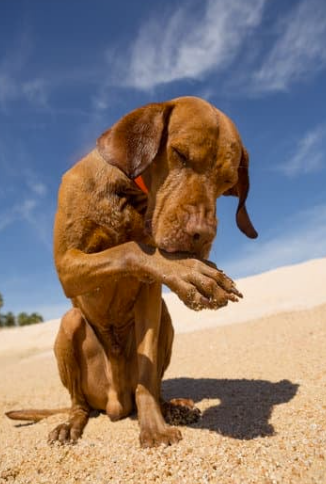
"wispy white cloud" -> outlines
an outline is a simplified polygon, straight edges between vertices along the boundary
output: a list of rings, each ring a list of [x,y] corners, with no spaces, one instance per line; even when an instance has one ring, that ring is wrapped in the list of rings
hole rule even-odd
[[[27,106],[39,110],[45,110],[47,114],[53,114],[90,117],[89,110],[78,105],[74,106],[70,105],[64,107],[57,104],[53,105],[50,97],[56,92],[67,92],[75,89],[76,85],[85,89],[85,99],[91,98],[90,91],[101,91],[106,79],[107,69],[104,59],[102,64],[97,61],[92,61],[86,66],[78,60],[75,64],[73,59],[68,67],[63,63],[54,64],[52,58],[42,59],[37,56],[38,52],[35,45],[31,29],[25,26],[20,33],[13,32],[11,45],[7,49],[5,54],[0,60],[0,111],[12,114],[14,104],[23,103]],[[103,50],[103,59],[105,54]],[[103,94],[103,103],[105,98]]]
[[[30,168],[29,170],[25,170],[25,181],[28,187],[31,191],[34,194],[39,197],[42,197],[46,195],[48,191],[48,189],[46,185],[43,181],[41,181],[40,177],[35,174]]]
[[[31,56],[32,52],[32,40],[29,32],[23,31],[20,36],[15,39],[15,44],[2,59],[0,65],[0,107],[5,110],[10,102],[22,99],[35,105],[42,107],[46,107],[48,102],[48,86],[46,81],[40,77],[31,77],[26,74],[26,67]]]
[[[37,237],[45,244],[47,248],[51,248],[51,227],[49,226],[52,222],[51,217],[49,218],[49,210],[44,205],[44,199],[48,192],[48,188],[39,174],[30,166],[28,166],[28,154],[26,149],[18,143],[14,146],[1,140],[0,145],[0,170],[5,181],[0,190],[0,196],[2,200],[0,211],[0,233],[10,226],[24,222],[30,226]],[[20,171],[17,166],[25,166]]]
[[[45,184],[41,182],[35,181],[33,182],[31,182],[30,187],[33,192],[37,195],[43,196],[44,195],[47,193],[47,188]]]
[[[292,177],[302,174],[305,174],[319,171],[326,165],[325,150],[326,129],[326,125],[320,125],[309,131],[301,138],[291,156],[281,164],[277,166],[277,170],[283,173],[287,176]]]
[[[33,231],[36,236],[40,239],[47,249],[52,250],[52,230],[49,224],[48,216],[43,213],[39,197],[35,196],[34,198],[26,198],[21,202],[13,204],[10,208],[2,210],[0,213],[0,232],[1,232],[11,225],[23,222],[27,223]]]
[[[29,80],[21,84],[21,93],[30,103],[45,107],[48,107],[48,84],[45,79],[39,78],[34,78],[36,79]]]
[[[278,30],[280,34],[275,44],[267,56],[259,69],[254,72],[253,79],[254,89],[260,91],[283,91],[288,89],[293,82],[310,78],[326,66],[326,5],[324,0],[301,0],[301,2],[290,11],[289,14],[278,23]]]
[[[10,225],[18,220],[25,220],[27,221],[31,219],[32,213],[35,208],[37,204],[36,200],[29,198],[27,198],[21,202],[14,205],[8,209],[1,212],[0,223],[0,232]]]
[[[16,186],[20,186],[20,196],[26,197],[29,199],[35,197],[44,197],[48,192],[48,188],[41,174],[36,171],[33,167],[33,163],[32,158],[25,143],[14,135],[7,134],[0,139],[0,170],[3,180],[7,179],[8,183],[4,183],[1,185],[0,194],[2,189],[3,194],[9,196],[8,189],[15,194],[17,190],[12,190]]]
[[[42,79],[34,79],[26,81],[26,82],[16,77],[11,76],[10,73],[0,73],[0,106],[2,109],[6,109],[10,102],[22,99],[34,105],[41,107],[48,107],[48,94],[46,82]]]
[[[256,274],[278,267],[296,263],[313,258],[320,257],[326,257],[326,204],[322,204],[302,211],[298,213],[286,222],[283,227],[268,240],[256,241],[253,245],[239,253],[238,258],[224,264],[224,268],[232,277],[244,277],[249,275]]]
[[[200,19],[191,8],[192,3],[185,2],[171,13],[168,17],[161,16],[148,19],[140,28],[137,38],[133,41],[129,51],[129,58],[124,57],[124,65],[119,64],[110,56],[109,63],[113,65],[113,69],[118,75],[114,81],[122,82],[125,86],[141,89],[150,89],[160,84],[167,83],[183,79],[200,79],[209,72],[225,69],[238,55],[244,41],[253,30],[260,23],[264,5],[267,0],[230,0],[226,2],[222,0],[206,0],[204,13]],[[101,108],[100,98],[97,106]]]

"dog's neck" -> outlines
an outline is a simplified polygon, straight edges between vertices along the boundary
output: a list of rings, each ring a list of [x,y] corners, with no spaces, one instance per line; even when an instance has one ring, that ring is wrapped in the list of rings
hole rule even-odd
[[[149,191],[146,185],[142,176],[139,176],[135,178],[134,177],[133,181],[138,188],[145,194],[148,195]],[[96,147],[95,151],[98,156],[106,163],[108,163],[107,162],[101,154],[97,148]]]

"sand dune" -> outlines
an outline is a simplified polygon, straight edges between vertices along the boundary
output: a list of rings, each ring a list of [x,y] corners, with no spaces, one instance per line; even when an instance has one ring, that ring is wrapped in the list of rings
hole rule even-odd
[[[58,415],[34,425],[18,425],[2,416],[5,411],[14,408],[66,406],[69,402],[68,395],[60,383],[51,349],[59,321],[55,320],[42,325],[0,331],[0,483],[158,483],[216,483],[221,484],[272,483],[293,484],[326,483],[326,259],[319,259],[240,280],[238,286],[245,296],[244,300],[219,311],[190,312],[172,293],[165,296],[177,330],[172,361],[165,378],[163,389],[165,397],[186,396],[194,398],[203,415],[199,422],[182,428],[183,440],[177,445],[166,448],[143,450],[138,447],[138,421],[132,417],[112,424],[105,415],[91,419],[80,442],[74,447],[47,446],[47,433],[65,417]]]
[[[244,299],[238,303],[229,305],[217,311],[205,311],[198,313],[192,311],[182,304],[176,295],[171,293],[164,296],[168,305],[174,324],[177,333],[194,331],[226,324],[231,324],[243,322],[286,311],[307,309],[326,302],[326,257],[291,266],[287,266],[258,275],[236,280],[238,289],[243,293]]]

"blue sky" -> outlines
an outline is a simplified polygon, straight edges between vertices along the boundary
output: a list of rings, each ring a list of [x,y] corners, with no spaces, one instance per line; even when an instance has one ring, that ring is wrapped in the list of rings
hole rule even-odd
[[[326,3],[322,0],[217,0],[143,1],[72,0],[61,2],[50,0],[3,0],[1,7],[0,32],[0,262],[1,279],[0,289],[5,301],[4,311],[40,311],[46,318],[59,317],[69,305],[57,280],[52,259],[52,230],[57,191],[62,174],[94,145],[96,138],[122,115],[140,105],[184,95],[193,95],[205,98],[229,115],[237,125],[251,158],[251,190],[247,206],[260,237],[253,242],[238,231],[234,221],[237,200],[223,196],[218,202],[219,230],[211,255],[216,263],[233,277],[242,277],[280,266],[326,255]]]

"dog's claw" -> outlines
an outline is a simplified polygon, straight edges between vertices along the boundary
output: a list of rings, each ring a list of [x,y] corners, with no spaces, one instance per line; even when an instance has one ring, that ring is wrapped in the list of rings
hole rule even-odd
[[[142,448],[146,448],[155,447],[162,445],[168,446],[178,442],[182,439],[182,434],[177,428],[173,427],[168,427],[163,430],[157,431],[148,430],[146,429],[141,431],[140,436],[140,443]]]
[[[82,434],[81,428],[74,427],[71,423],[67,422],[57,426],[53,431],[51,431],[48,437],[48,443],[53,444],[57,442],[61,444],[75,444]]]
[[[231,290],[231,292],[237,296],[237,297],[242,298],[243,298],[243,295],[234,285]]]

